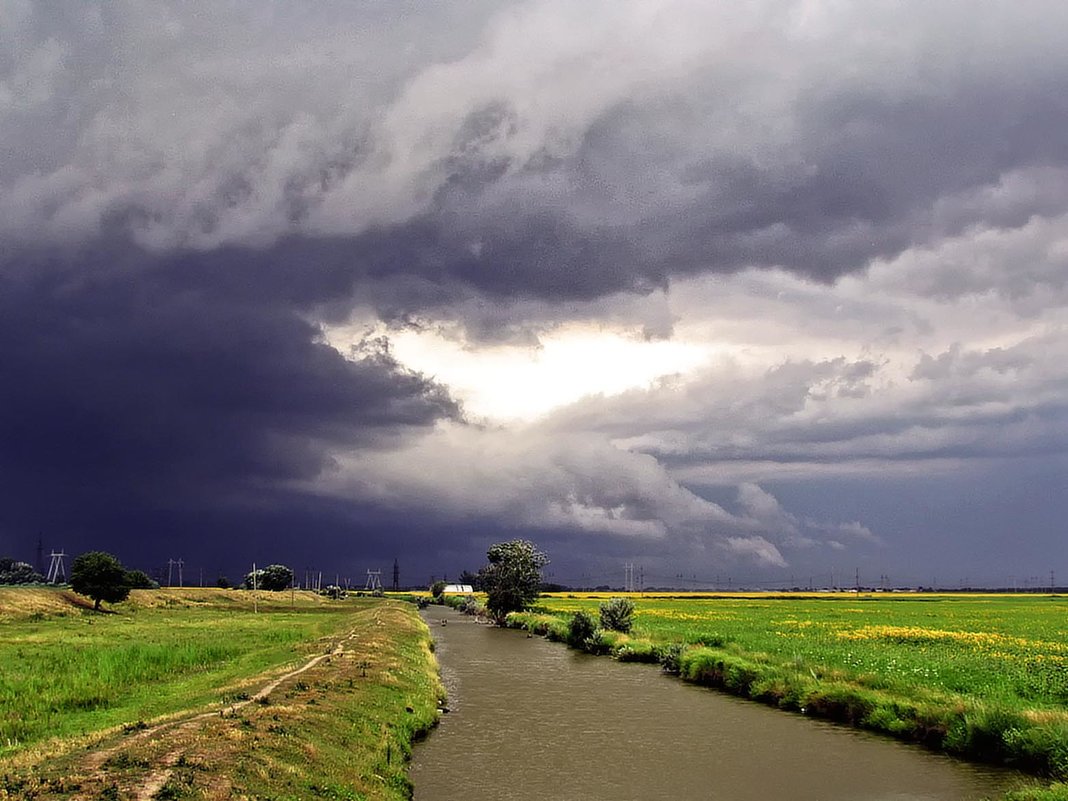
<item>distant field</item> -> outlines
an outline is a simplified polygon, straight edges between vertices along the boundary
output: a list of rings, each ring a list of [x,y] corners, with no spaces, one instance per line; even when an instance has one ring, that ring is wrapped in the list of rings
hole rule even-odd
[[[1064,711],[1068,702],[1068,597],[1044,595],[836,594],[816,595],[737,594],[713,598],[671,598],[630,595],[636,606],[634,636],[653,640],[715,645],[737,653],[758,654],[775,661],[794,663],[800,670],[844,671],[867,686],[913,693],[918,686],[940,694],[955,694],[1028,708]],[[595,614],[600,603],[612,594],[566,595],[544,596],[538,604],[555,614],[584,609]]]
[[[222,702],[224,693],[239,693],[243,681],[272,667],[292,662],[317,648],[317,639],[339,629],[353,608],[348,604],[332,603],[309,593],[253,593],[210,589],[134,591],[127,602],[113,606],[114,614],[99,614],[83,607],[92,603],[66,590],[0,588],[0,758],[51,738],[70,738],[211,702]],[[264,614],[253,614],[254,602]]]

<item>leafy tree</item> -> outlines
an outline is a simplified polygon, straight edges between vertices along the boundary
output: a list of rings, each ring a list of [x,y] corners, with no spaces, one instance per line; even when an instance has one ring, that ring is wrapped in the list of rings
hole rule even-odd
[[[630,632],[633,624],[634,604],[627,598],[613,598],[601,604],[599,608],[601,628],[626,633]]]
[[[474,591],[480,591],[481,589],[480,582],[481,580],[479,575],[466,570],[463,570],[460,575],[458,581],[461,584],[470,585]]]
[[[481,588],[487,593],[486,608],[498,623],[502,625],[508,613],[527,609],[538,596],[541,579],[541,570],[549,561],[546,554],[537,549],[533,543],[525,540],[514,540],[507,542],[494,544],[487,551],[488,564],[479,571]]]
[[[439,580],[434,582],[430,587],[430,591],[433,598],[440,601],[445,589],[446,585],[444,581]]]
[[[9,557],[1,557],[0,562],[0,585],[9,584],[21,584],[42,583],[46,581],[45,577],[35,571],[29,563],[18,561]]]
[[[126,584],[131,589],[159,589],[159,584],[155,581],[146,573],[140,570],[134,570],[126,572]]]
[[[127,572],[116,557],[106,552],[95,551],[83,554],[74,559],[71,567],[70,584],[73,590],[94,600],[94,608],[99,610],[102,601],[113,603],[123,601],[128,597],[130,589],[127,583]]]
[[[224,589],[229,589],[233,586],[230,581],[226,576],[220,575],[216,581],[216,587]]]
[[[244,588],[249,589],[258,589],[272,591],[279,591],[287,589],[292,582],[294,574],[289,567],[278,564],[273,564],[266,567],[247,574],[244,581]]]

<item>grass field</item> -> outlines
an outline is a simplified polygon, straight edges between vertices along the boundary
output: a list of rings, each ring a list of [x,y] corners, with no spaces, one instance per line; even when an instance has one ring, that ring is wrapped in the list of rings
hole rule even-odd
[[[629,596],[636,605],[631,635],[603,632],[584,645],[590,651],[611,653],[621,660],[668,662],[684,678],[774,705],[921,742],[968,758],[1007,763],[1034,773],[1062,779],[1068,776],[1068,598],[1031,595],[836,594],[821,595],[744,594],[697,598]],[[566,640],[567,622],[578,609],[596,615],[607,594],[579,595],[543,595],[537,610],[513,617],[511,623]]]
[[[131,600],[115,607],[116,613],[103,615],[70,604],[53,614],[41,611],[48,599],[62,603],[62,594],[47,590],[4,590],[0,602],[6,618],[0,625],[0,758],[48,739],[64,739],[221,700],[224,693],[240,693],[242,679],[295,659],[316,646],[317,639],[341,627],[349,610],[325,604],[315,595],[279,598],[262,592],[263,614],[252,614],[252,601],[242,593],[207,590],[134,591]],[[19,599],[21,592],[33,594]]]
[[[220,787],[240,797],[406,798],[408,790],[405,762],[412,738],[433,724],[441,694],[427,630],[410,604],[368,599],[332,602],[311,594],[226,592],[218,589],[139,591],[109,614],[92,613],[59,591],[0,589],[0,775],[0,798],[134,798],[153,770],[174,786],[158,797],[204,798],[229,797]],[[305,664],[317,655],[321,658],[305,673],[261,697],[252,695],[273,677]],[[85,753],[109,754],[95,764]]]
[[[788,662],[799,670],[844,671],[866,686],[911,694],[918,686],[939,695],[960,695],[1024,708],[1062,711],[1068,703],[1068,598],[1028,595],[948,596],[915,596],[875,595],[784,598],[757,596],[688,600],[637,597],[634,636],[654,640],[721,646],[731,651],[760,654],[773,661]],[[600,599],[543,598],[540,603],[550,611],[568,613],[581,608],[596,614]]]

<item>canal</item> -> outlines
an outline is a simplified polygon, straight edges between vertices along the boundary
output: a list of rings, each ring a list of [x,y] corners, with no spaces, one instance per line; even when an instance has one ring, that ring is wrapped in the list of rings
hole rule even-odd
[[[619,801],[659,799],[737,801],[968,801],[997,797],[1020,781],[1016,773],[964,763],[907,744],[777,710],[681,682],[649,665],[621,664],[607,658],[585,655],[518,631],[499,630],[443,607],[432,607],[423,614],[432,630],[451,711],[426,741],[415,747],[411,771],[416,801]]]

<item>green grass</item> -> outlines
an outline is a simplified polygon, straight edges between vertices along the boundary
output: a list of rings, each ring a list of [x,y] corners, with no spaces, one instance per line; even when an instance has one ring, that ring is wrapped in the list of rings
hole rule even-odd
[[[919,687],[940,695],[957,695],[1024,708],[1064,710],[1068,701],[1068,598],[1044,596],[878,596],[838,596],[825,599],[722,598],[697,600],[636,598],[634,637],[655,641],[710,645],[735,653],[758,654],[771,661],[788,661],[803,669],[845,672],[867,687],[911,694]],[[543,598],[539,604],[556,615],[582,609],[596,613],[600,599]]]
[[[77,657],[39,657],[38,666],[48,665],[50,678],[42,679],[41,689],[58,699],[66,689],[80,697],[93,697],[112,687],[118,688],[107,709],[117,720],[138,721],[150,696],[161,693],[166,708],[186,713],[141,735],[135,726],[80,749],[83,739],[73,734],[43,755],[28,749],[0,763],[0,799],[128,799],[148,784],[158,788],[153,798],[204,801],[226,798],[293,800],[401,801],[412,796],[406,765],[414,742],[435,724],[443,696],[428,630],[412,604],[367,598],[332,604],[298,596],[296,612],[278,597],[254,614],[245,594],[183,596],[159,592],[144,595],[117,615],[82,619],[80,615],[3,624],[4,633],[16,634],[24,649],[31,643],[53,644],[76,634],[83,638]],[[202,716],[199,698],[239,700],[230,679],[239,676],[248,690],[263,688],[267,680],[257,666],[297,661],[306,665],[309,653],[320,658],[255,701]],[[57,717],[81,720],[80,727],[96,725],[76,708]]]
[[[632,598],[637,606],[631,636],[603,631],[587,649],[610,652],[623,661],[667,661],[682,678],[777,706],[916,741],[967,758],[1009,764],[1040,775],[1068,779],[1068,599],[1048,596],[975,596],[835,595],[820,597],[729,596],[713,598]],[[552,596],[540,599],[538,610],[514,617],[512,623],[557,638],[565,621],[579,609],[595,615],[603,598]]]
[[[249,715],[249,735],[255,747],[242,750],[240,758],[234,758],[231,779],[237,797],[285,799],[410,799],[412,787],[406,770],[413,743],[437,722],[437,709],[444,692],[437,676],[437,665],[430,650],[430,634],[411,605],[391,602],[377,613],[372,608],[358,614],[353,656],[332,667],[327,679],[320,672]]]
[[[230,594],[220,591],[214,604],[205,592],[186,599],[165,596],[161,605],[123,604],[115,614],[99,614],[76,609],[74,614],[50,616],[32,615],[27,619],[0,622],[0,757],[5,757],[47,739],[74,737],[224,699],[219,690],[270,668],[300,658],[317,638],[340,628],[352,608],[303,603],[295,609],[286,609],[281,598],[264,614],[254,614]]]

